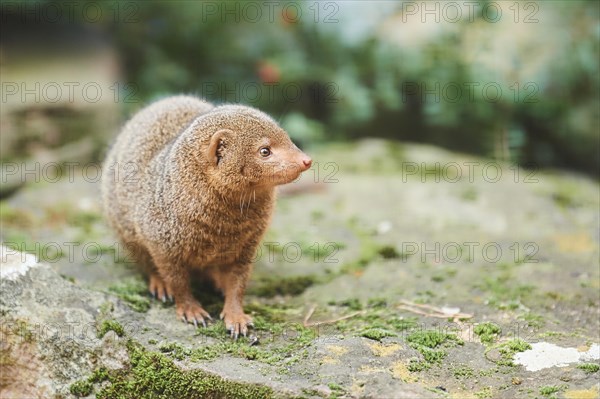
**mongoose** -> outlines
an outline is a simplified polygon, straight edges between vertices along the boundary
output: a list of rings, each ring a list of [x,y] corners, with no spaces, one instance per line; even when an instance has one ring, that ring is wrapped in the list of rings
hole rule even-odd
[[[164,300],[175,298],[177,317],[196,325],[211,317],[194,298],[190,288],[190,270],[197,269],[210,278],[225,297],[224,308],[220,315],[232,337],[247,333],[252,319],[243,312],[243,294],[252,269],[252,259],[270,221],[275,201],[275,186],[291,182],[311,166],[311,158],[296,147],[282,128],[266,114],[249,106],[235,105],[215,106],[198,98],[187,96],[175,96],[158,101],[141,110],[125,125],[108,154],[104,164],[102,187],[103,204],[107,218],[125,245],[131,249],[136,261],[149,271],[149,291]]]

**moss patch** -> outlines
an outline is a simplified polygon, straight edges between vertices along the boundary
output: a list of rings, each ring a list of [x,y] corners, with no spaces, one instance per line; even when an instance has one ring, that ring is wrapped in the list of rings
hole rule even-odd
[[[93,384],[87,380],[80,380],[70,385],[69,390],[72,395],[79,397],[83,397],[87,396],[91,394],[93,390]]]
[[[586,364],[581,364],[576,367],[586,372],[587,373],[594,373],[599,371],[600,369],[600,365],[593,363],[584,363]]]
[[[547,386],[541,387],[539,391],[541,395],[549,397],[550,396],[556,393],[558,393],[568,388],[568,386],[566,385],[561,385],[557,386]]]
[[[174,365],[173,361],[162,353],[147,351],[139,344],[129,339],[126,346],[130,357],[130,365],[123,369],[115,370],[98,369],[86,380],[77,382],[71,386],[71,392],[76,395],[73,391],[82,394],[77,396],[83,396],[91,394],[93,390],[93,384],[108,381],[99,390],[96,395],[97,399],[128,398],[136,399],[153,398],[172,398],[177,397],[193,399],[200,398],[220,398],[229,397],[253,399],[275,397],[271,388],[254,384],[246,384],[233,381],[227,381],[219,377],[200,370],[182,371]]]
[[[531,345],[523,340],[517,339],[514,339],[504,342],[493,347],[486,351],[486,357],[490,350],[495,349],[499,351],[499,358],[495,360],[490,359],[499,365],[504,366],[514,367],[515,365],[513,358],[515,353],[525,351],[531,349]]]
[[[390,331],[380,328],[369,328],[371,329],[367,329],[360,333],[360,336],[370,339],[380,341],[384,338],[387,337],[396,336],[396,334]]]
[[[472,378],[476,375],[475,374],[474,370],[472,368],[465,365],[461,365],[452,369],[452,372],[455,377],[461,379],[461,378],[468,379]]]
[[[125,333],[124,329],[120,323],[114,320],[104,320],[98,328],[97,335],[98,338],[103,338],[105,334],[109,331],[114,331],[121,338]]]
[[[330,302],[327,304],[331,305],[335,305],[340,306],[347,307],[351,310],[356,310],[354,311],[362,310],[363,307],[359,299],[355,298],[351,298],[343,301],[335,302]]]
[[[517,266],[513,264],[502,264],[498,267],[503,270],[498,276],[485,278],[482,283],[477,284],[474,286],[484,292],[490,294],[486,302],[491,306],[500,310],[516,310],[522,307],[521,301],[528,298],[535,292],[535,287],[530,285],[520,284],[515,284],[515,269]]]
[[[456,335],[449,333],[442,332],[434,330],[426,330],[422,331],[416,331],[408,335],[406,339],[410,346],[420,352],[423,357],[424,361],[420,362],[415,362],[409,363],[409,371],[421,371],[428,368],[432,365],[441,363],[441,361],[447,354],[443,348],[448,348],[465,344]]]
[[[401,254],[397,251],[395,247],[390,245],[382,245],[378,250],[378,254],[384,258],[385,259],[393,259],[400,258]]]
[[[486,322],[476,325],[473,332],[478,335],[482,343],[487,344],[492,344],[496,339],[501,332],[501,328],[495,324],[489,322]]]
[[[108,291],[115,294],[122,300],[129,304],[132,309],[138,312],[147,312],[150,307],[150,299],[148,296],[148,290],[145,282],[139,279],[129,279],[109,287]]]

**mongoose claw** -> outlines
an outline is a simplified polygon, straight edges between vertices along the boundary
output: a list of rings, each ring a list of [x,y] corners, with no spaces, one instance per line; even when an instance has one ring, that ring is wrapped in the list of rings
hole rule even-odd
[[[231,315],[223,311],[220,318],[224,319],[226,329],[229,333],[231,338],[237,340],[240,334],[246,337],[248,333],[248,327],[252,326],[252,319],[248,316],[242,312]]]
[[[178,316],[183,322],[194,324],[194,327],[197,328],[200,322],[206,328],[206,323],[205,318],[210,318],[210,316],[202,307],[199,303],[194,300],[190,300],[177,304],[176,311]]]
[[[171,299],[173,295],[172,291],[163,281],[157,274],[152,274],[150,277],[149,286],[149,290],[151,294],[154,299],[160,298],[163,303],[167,303],[166,302],[167,297]]]

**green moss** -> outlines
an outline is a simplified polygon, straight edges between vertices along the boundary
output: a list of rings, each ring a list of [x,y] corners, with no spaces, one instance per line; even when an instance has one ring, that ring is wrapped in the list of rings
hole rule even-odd
[[[82,380],[74,383],[70,385],[69,390],[72,395],[79,397],[83,397],[87,396],[91,394],[93,390],[93,384],[90,382],[86,380]]]
[[[545,322],[542,316],[530,312],[520,316],[519,318],[527,322],[528,325],[534,328],[538,329],[544,326]]]
[[[360,336],[370,339],[380,341],[384,338],[387,337],[396,336],[396,334],[390,331],[380,328],[370,328],[365,330],[360,333]]]
[[[411,359],[407,365],[407,369],[411,372],[419,372],[427,370],[431,367],[431,364],[424,361],[414,360],[416,359]]]
[[[183,346],[175,342],[165,343],[159,345],[159,351],[163,353],[168,353],[174,358],[178,360],[182,360],[186,357],[189,357],[192,353],[192,351],[183,347]]]
[[[358,222],[353,219],[349,220],[349,227],[357,236],[360,241],[360,247],[358,257],[342,265],[340,269],[340,274],[355,273],[362,271],[372,262],[378,258],[389,259],[401,258],[402,260],[406,260],[407,256],[397,252],[396,248],[390,245],[382,245],[375,241],[370,233],[362,230],[357,226]]]
[[[66,214],[66,222],[71,225],[81,228],[84,232],[89,233],[93,231],[94,224],[102,220],[102,216],[98,213],[90,212],[86,211],[76,212],[68,211]]]
[[[114,311],[114,305],[112,302],[108,301],[106,301],[99,307],[99,311],[101,315],[105,317],[109,314]]]
[[[568,386],[566,385],[561,385],[557,386],[547,386],[541,387],[539,391],[541,395],[546,396],[550,396],[556,393],[558,393],[568,388]]]
[[[368,299],[367,305],[369,308],[373,308],[377,309],[386,308],[387,306],[387,300],[384,298],[372,298]]]
[[[88,379],[89,382],[96,383],[102,382],[109,379],[109,371],[105,367],[101,367],[97,369],[96,369]]]
[[[345,390],[339,384],[332,382],[328,384],[329,389],[331,390],[331,395],[328,397],[331,399],[337,398],[341,396],[345,395]]]
[[[503,366],[515,367],[513,359],[515,353],[525,351],[531,349],[531,345],[523,340],[517,339],[513,339],[497,345],[489,349],[486,353],[487,354],[489,350],[496,349],[499,351],[500,357],[496,360],[492,360],[497,364]]]
[[[600,369],[600,365],[593,363],[584,363],[586,364],[581,364],[576,367],[586,372],[587,373],[594,373],[599,371]]]
[[[531,285],[519,284],[514,284],[513,269],[513,264],[498,276],[485,278],[482,283],[475,285],[482,291],[489,294],[487,301],[488,304],[500,310],[515,310],[522,307],[521,302],[523,299],[529,297],[535,291],[535,287]]]
[[[359,299],[355,298],[351,298],[343,301],[337,302],[337,305],[347,307],[351,310],[356,310],[354,311],[362,310],[362,305]]]
[[[447,345],[453,346],[458,345],[462,345],[463,341],[459,339],[456,335],[449,333],[442,332],[434,330],[415,331],[407,336],[407,342],[415,346],[420,346],[432,349]]]
[[[386,320],[388,324],[389,325],[398,331],[404,331],[412,329],[417,327],[418,323],[417,322],[417,318],[412,317],[410,318],[391,318],[387,320]]]
[[[114,320],[104,320],[98,329],[97,333],[97,337],[101,339],[108,331],[113,331],[120,337],[122,337],[125,333],[124,329],[120,323]]]
[[[104,384],[97,394],[97,399],[128,398],[142,399],[149,398],[171,398],[178,397],[191,399],[204,398],[220,398],[229,397],[253,399],[264,398],[271,398],[275,395],[270,388],[253,384],[246,384],[233,381],[227,381],[219,377],[200,370],[183,371],[176,367],[171,359],[162,353],[147,351],[139,344],[130,340],[127,344],[127,348],[130,358],[130,365],[124,369],[106,372],[105,377],[109,384]]]
[[[306,289],[314,284],[317,280],[315,276],[310,275],[308,276],[299,276],[283,278],[279,277],[262,278],[258,283],[257,287],[248,289],[249,294],[268,298],[278,295],[287,296],[285,295],[295,296],[303,293]]]
[[[281,309],[272,308],[267,310],[261,309],[261,314],[253,315],[254,321],[254,333],[261,338],[262,343],[258,346],[249,346],[247,338],[241,338],[235,342],[229,339],[226,333],[224,325],[221,321],[197,331],[201,335],[207,335],[215,339],[208,345],[196,348],[187,353],[183,353],[186,357],[188,354],[191,361],[202,361],[211,360],[224,354],[253,360],[282,367],[280,371],[284,371],[282,360],[286,360],[287,364],[297,361],[306,355],[305,349],[316,337],[317,331],[303,327],[299,324],[282,323],[280,313]],[[175,356],[179,353],[175,350],[170,352],[168,356]],[[246,309],[252,309],[251,305]],[[171,347],[166,347],[165,351]]]
[[[385,259],[393,259],[400,258],[401,254],[397,251],[395,247],[390,245],[382,245],[378,250],[378,254],[380,255]]]
[[[474,331],[475,334],[478,335],[482,343],[487,344],[491,344],[495,341],[497,337],[501,332],[501,328],[495,324],[489,322],[485,322],[475,326]]]
[[[410,346],[420,352],[423,357],[425,363],[428,367],[433,364],[439,364],[441,361],[447,354],[442,348],[448,348],[465,344],[456,335],[448,333],[432,330],[424,330],[422,331],[416,331],[408,335],[406,339]]]
[[[452,370],[453,374],[456,378],[462,378],[469,379],[475,376],[474,370],[470,367],[463,365],[456,367]]]
[[[477,392],[475,392],[475,396],[480,399],[485,399],[494,397],[493,396],[493,391],[491,387],[486,387],[481,390]]]
[[[65,255],[63,249],[57,242],[44,242],[36,240],[32,237],[30,233],[26,233],[18,230],[10,230],[8,231],[2,231],[2,235],[0,238],[5,246],[11,249],[32,254],[41,261],[45,261],[53,263],[66,256]]]
[[[148,290],[145,282],[140,279],[128,279],[111,286],[108,288],[109,292],[116,294],[121,299],[130,305],[133,310],[139,312],[147,312],[150,307],[150,299],[148,296]]]

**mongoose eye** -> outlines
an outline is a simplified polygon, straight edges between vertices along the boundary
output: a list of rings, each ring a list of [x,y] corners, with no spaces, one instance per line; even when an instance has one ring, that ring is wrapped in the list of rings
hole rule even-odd
[[[267,157],[271,155],[271,150],[267,147],[264,147],[260,148],[259,152],[262,157]]]

